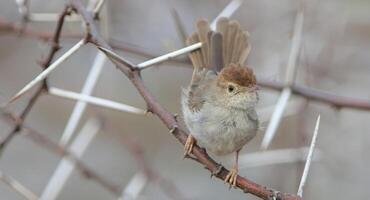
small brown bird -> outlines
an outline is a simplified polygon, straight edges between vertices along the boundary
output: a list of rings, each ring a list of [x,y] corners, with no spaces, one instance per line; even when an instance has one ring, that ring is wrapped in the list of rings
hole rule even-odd
[[[231,185],[236,186],[237,175],[238,171],[238,154],[242,147],[253,138],[254,138],[259,128],[259,122],[255,107],[258,101],[258,97],[256,83],[256,79],[251,69],[247,68],[244,64],[250,51],[249,37],[249,33],[242,30],[238,22],[234,21],[230,21],[226,18],[218,19],[216,31],[212,31],[207,21],[202,19],[197,21],[197,31],[190,36],[187,41],[188,45],[194,44],[199,42],[203,43],[201,49],[191,52],[189,56],[192,62],[194,69],[191,82],[188,88],[183,90],[182,101],[182,109],[185,122],[191,134],[188,137],[185,147],[185,155],[191,154],[195,142],[204,147],[209,151],[218,155],[223,155],[236,152],[236,156],[235,163],[230,172],[224,180]]]

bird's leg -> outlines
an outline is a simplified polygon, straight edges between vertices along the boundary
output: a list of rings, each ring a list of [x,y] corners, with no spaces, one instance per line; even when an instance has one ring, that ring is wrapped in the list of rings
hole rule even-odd
[[[192,151],[194,145],[196,141],[194,137],[190,134],[189,134],[184,147],[184,156],[190,155]]]
[[[238,162],[239,152],[241,150],[236,151],[236,157],[235,162],[232,168],[226,177],[224,181],[226,182],[224,183],[229,183],[231,188],[231,186],[236,187],[236,182],[238,174]]]

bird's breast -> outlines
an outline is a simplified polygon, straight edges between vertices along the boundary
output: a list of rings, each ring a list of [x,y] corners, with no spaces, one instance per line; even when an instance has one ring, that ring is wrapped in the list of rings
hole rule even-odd
[[[183,111],[185,122],[191,133],[196,139],[199,144],[207,149],[207,150],[219,155],[224,155],[239,150],[249,141],[255,136],[258,128],[257,122],[248,117],[248,112],[244,110],[234,109],[229,109],[205,103],[201,110],[197,112],[192,112],[185,107],[183,107]]]

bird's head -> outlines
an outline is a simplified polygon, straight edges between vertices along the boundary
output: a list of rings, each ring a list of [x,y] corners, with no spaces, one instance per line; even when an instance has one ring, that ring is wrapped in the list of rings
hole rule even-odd
[[[257,104],[258,100],[258,95],[257,91],[256,78],[251,69],[235,64],[231,64],[228,66],[223,68],[218,75],[216,83],[217,102],[227,107],[235,108],[240,109],[248,109],[253,107]]]

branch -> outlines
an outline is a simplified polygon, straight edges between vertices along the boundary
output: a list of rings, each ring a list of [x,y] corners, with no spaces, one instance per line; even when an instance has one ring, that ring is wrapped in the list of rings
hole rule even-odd
[[[113,60],[117,68],[121,70],[130,80],[139,92],[147,104],[148,110],[152,112],[161,119],[161,120],[177,139],[184,145],[188,134],[185,132],[178,128],[178,124],[174,116],[163,108],[146,88],[141,78],[139,70],[127,62],[123,63]],[[247,193],[250,193],[263,199],[268,199],[273,198],[289,200],[298,199],[302,199],[295,195],[283,193],[276,191],[255,183],[238,175],[237,183],[237,187]],[[90,42],[109,50],[113,50],[103,39],[99,34],[90,14],[79,0],[70,0],[70,4],[81,16],[90,29]],[[215,176],[223,180],[229,171],[218,164],[202,149],[198,146],[194,146],[193,153],[197,161],[205,166],[209,170],[215,174]]]
[[[361,110],[370,110],[370,100],[366,99],[356,98],[338,95],[328,92],[321,90],[300,85],[295,84],[291,86],[293,94],[301,96],[307,99],[316,101],[324,103],[339,108],[343,108],[343,107]],[[284,86],[281,82],[271,81],[265,80],[259,77],[258,81],[258,85],[267,88],[278,91],[283,90]]]
[[[59,50],[59,40],[64,22],[65,17],[70,13],[69,8],[70,10],[69,6],[66,6],[60,15],[57,24],[55,32],[52,39],[53,43],[52,47],[51,47],[49,55],[47,56],[45,60],[42,64],[43,69],[47,68],[50,64],[57,51]],[[43,83],[32,96],[24,109],[20,115],[20,117],[21,121],[25,121],[26,118],[28,114],[36,102],[37,100],[45,90],[47,86],[45,80]],[[13,129],[0,143],[0,154],[3,152],[4,148],[11,140],[15,135],[22,127],[22,124],[17,124]],[[0,23],[1,25],[1,20]]]
[[[24,125],[22,119],[18,118],[11,113],[3,113],[3,116],[11,123],[15,124],[16,126],[21,125],[21,129],[18,131],[22,131],[22,134],[26,136],[34,142],[40,146],[66,159],[75,164],[76,168],[80,171],[82,175],[88,179],[93,180],[98,183],[116,196],[118,197],[120,195],[120,191],[119,187],[113,184],[106,180],[101,176],[96,173],[82,162],[78,158],[75,154],[70,152],[69,150],[58,144],[54,142],[47,137],[35,130],[30,127]]]

